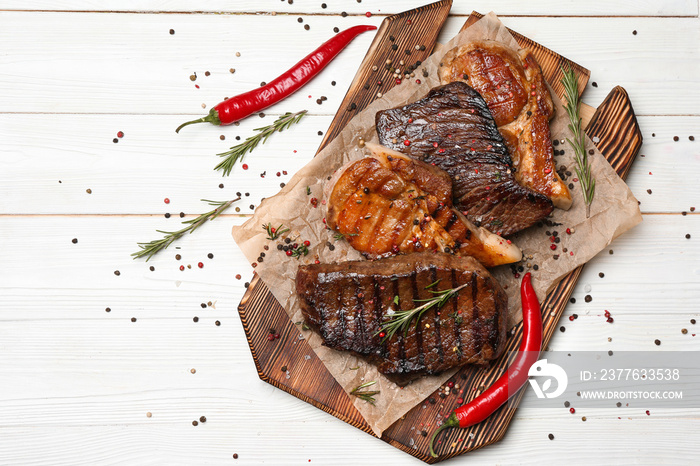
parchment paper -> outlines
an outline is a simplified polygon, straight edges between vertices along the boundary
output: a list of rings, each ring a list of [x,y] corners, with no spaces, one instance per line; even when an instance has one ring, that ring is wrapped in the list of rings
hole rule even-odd
[[[324,224],[323,187],[328,178],[346,162],[364,157],[366,150],[358,148],[358,141],[378,142],[374,125],[376,111],[402,105],[420,99],[433,87],[440,85],[437,72],[440,61],[446,51],[475,39],[495,39],[518,49],[518,44],[494,14],[490,13],[454,38],[427,59],[416,72],[423,84],[417,85],[414,78],[397,86],[352,119],[338,137],[298,172],[278,194],[261,202],[251,219],[241,226],[233,228],[233,237],[250,262],[254,263],[266,244],[269,248],[263,262],[257,264],[256,271],[295,323],[303,321],[296,297],[294,281],[298,265],[319,260],[324,263],[362,259],[361,255],[342,240],[337,240]],[[524,258],[520,265],[537,264],[539,268],[533,275],[533,284],[540,299],[566,274],[589,260],[621,234],[642,221],[636,198],[588,138],[585,147],[596,151],[590,156],[596,188],[590,219],[585,219],[585,208],[579,184],[574,182],[574,204],[568,212],[556,208],[550,220],[562,226],[533,227],[510,238],[523,250]],[[300,332],[342,387],[349,392],[363,382],[377,381],[372,390],[380,390],[375,406],[356,398],[354,404],[378,436],[404,414],[431,394],[453,375],[455,370],[436,376],[426,376],[401,389],[378,372],[373,366],[354,356],[323,347],[320,336],[299,326]],[[261,226],[268,223],[276,226],[283,224],[291,229],[286,235],[296,242],[311,241],[310,254],[297,260],[276,249],[277,241],[270,241]],[[491,270],[509,295],[508,329],[521,320],[519,283],[508,265]],[[570,136],[567,116],[557,96],[552,92],[557,114],[551,124],[552,137],[561,141]],[[556,148],[566,150],[565,155],[556,157],[558,166],[565,165],[575,178],[573,149],[566,142]],[[558,232],[561,239],[554,252],[546,230]],[[290,368],[290,377],[304,377]],[[318,207],[312,206],[310,199],[318,198]],[[572,235],[565,234],[566,227],[575,230]],[[429,73],[428,78],[422,75],[423,68]],[[328,244],[335,246],[331,252]]]

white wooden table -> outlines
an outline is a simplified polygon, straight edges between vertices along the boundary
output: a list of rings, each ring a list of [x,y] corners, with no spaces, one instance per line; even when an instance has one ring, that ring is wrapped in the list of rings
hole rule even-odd
[[[373,37],[363,34],[301,92],[235,127],[197,126],[175,134],[177,124],[204,114],[218,101],[272,79],[333,34],[333,28],[365,23],[379,25],[384,16],[421,5],[422,0],[327,0],[323,9],[320,0],[171,1],[1,0],[0,9],[0,464],[419,464],[416,459],[259,380],[236,309],[253,270],[230,238],[231,225],[245,221],[261,198],[271,195],[312,157]],[[700,339],[689,319],[699,318],[700,272],[700,206],[700,27],[697,0],[610,2],[603,0],[518,2],[457,1],[439,39],[443,42],[457,32],[472,9],[485,13],[493,9],[509,26],[593,71],[583,100],[596,107],[614,85],[623,85],[631,95],[645,142],[627,180],[644,212],[644,222],[587,265],[562,322],[567,331],[554,336],[552,350],[700,350]],[[519,410],[504,441],[447,463],[461,463],[695,463],[700,436],[700,410],[626,410],[622,416],[610,408],[580,412],[528,409],[527,403]],[[311,110],[302,122],[246,157],[247,172],[238,165],[227,179],[212,170],[220,153],[285,111]],[[209,209],[200,199],[228,200],[239,192],[245,194],[237,207],[148,261],[130,259],[138,241],[157,239],[156,229],[177,230],[181,222]],[[615,316],[612,326],[601,316],[606,309]]]

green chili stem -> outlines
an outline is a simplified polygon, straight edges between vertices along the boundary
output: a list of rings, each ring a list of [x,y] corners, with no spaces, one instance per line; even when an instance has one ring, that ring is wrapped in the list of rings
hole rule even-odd
[[[175,130],[177,134],[184,127],[193,124],[199,123],[203,123],[207,122],[216,125],[222,124],[219,118],[218,113],[213,107],[207,116],[194,120],[186,122],[182,124]]]

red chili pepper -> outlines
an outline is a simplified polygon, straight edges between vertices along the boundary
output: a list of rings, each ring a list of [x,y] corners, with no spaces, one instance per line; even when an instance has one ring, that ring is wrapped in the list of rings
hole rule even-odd
[[[433,445],[437,435],[443,430],[450,427],[466,428],[481,422],[487,418],[501,406],[523,386],[528,379],[529,368],[538,360],[543,338],[542,319],[539,302],[530,281],[531,274],[526,272],[521,283],[521,298],[523,309],[523,337],[518,354],[511,366],[495,383],[479,396],[467,404],[457,408],[435,432],[430,440],[430,453],[432,457],[437,457],[433,449]]]
[[[229,125],[278,102],[298,90],[317,74],[341,51],[358,35],[369,30],[375,30],[377,26],[365,25],[361,25],[352,27],[337,34],[280,76],[264,86],[233,97],[219,103],[210,110],[208,115],[199,119],[184,123],[177,128],[176,133],[185,126],[196,123],[208,122],[217,125]]]

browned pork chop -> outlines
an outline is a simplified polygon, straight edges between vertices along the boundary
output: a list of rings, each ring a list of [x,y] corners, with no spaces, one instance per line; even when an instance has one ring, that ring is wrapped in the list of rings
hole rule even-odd
[[[460,81],[432,89],[422,100],[397,108],[381,111],[376,114],[376,127],[381,144],[441,168],[449,174],[453,181],[455,207],[476,224],[480,225],[497,234],[507,236],[530,226],[547,216],[553,209],[551,201],[541,193],[520,185],[515,179],[513,166],[504,141],[483,98],[472,88]]]
[[[367,256],[374,258],[396,254],[434,250],[472,256],[488,267],[519,261],[522,255],[518,247],[483,228],[476,227],[459,212],[452,208],[452,195],[451,180],[445,172],[437,168],[375,144],[365,146],[372,151],[372,156],[349,163],[335,174],[326,187],[327,207],[327,225],[345,236],[350,245]]]
[[[505,341],[507,297],[500,285],[483,266],[471,257],[462,257],[441,253],[424,252],[387,258],[375,261],[357,261],[334,264],[315,264],[303,265],[299,268],[296,279],[296,290],[306,322],[319,333],[328,347],[357,353],[377,365],[379,371],[402,385],[421,374],[433,374],[466,364],[483,364],[496,358],[502,353]],[[380,336],[381,327],[395,312],[409,310],[424,303],[420,300],[434,298],[434,292],[456,288],[466,284],[455,297],[450,298],[441,308],[431,308],[422,315],[419,322],[413,321],[406,335],[400,331],[387,340]]]

